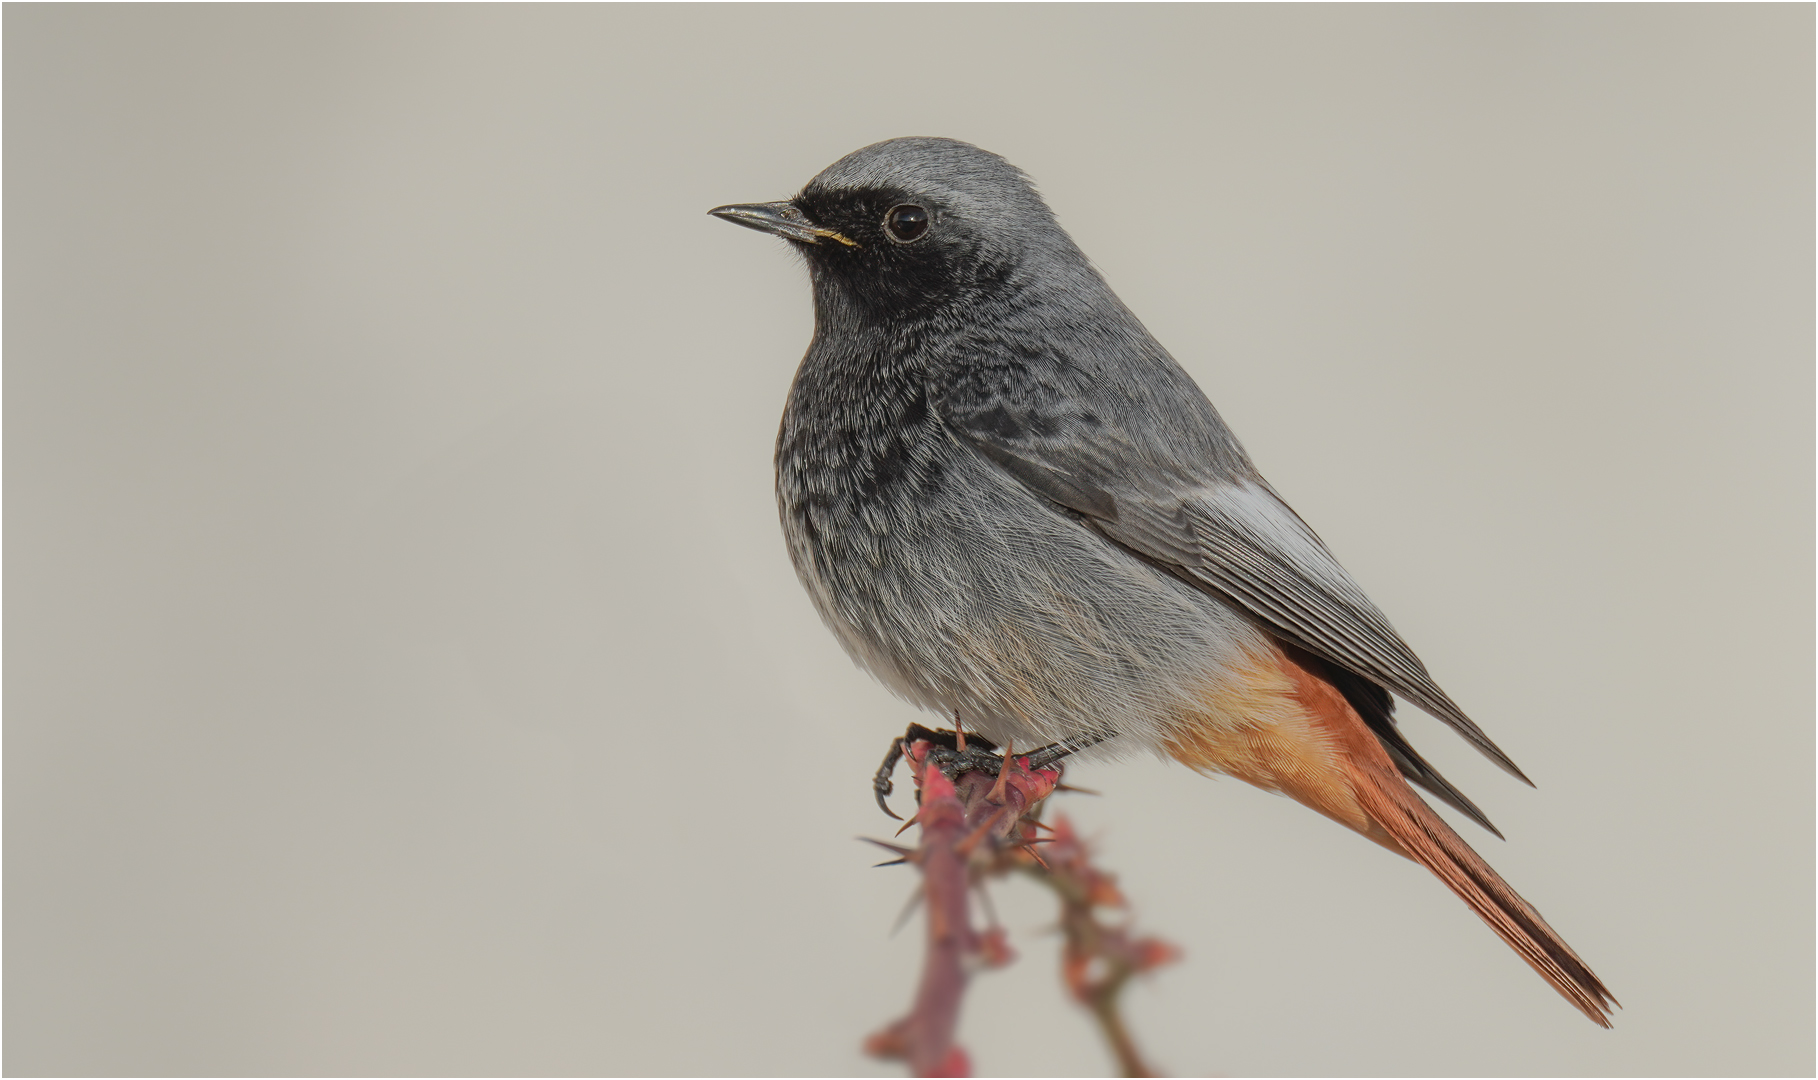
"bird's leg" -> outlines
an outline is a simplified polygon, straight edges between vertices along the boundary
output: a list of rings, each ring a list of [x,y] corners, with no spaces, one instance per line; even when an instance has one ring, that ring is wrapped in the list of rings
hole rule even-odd
[[[1078,736],[1045,746],[1032,751],[1026,756],[1028,768],[1032,771],[1049,767],[1073,754],[1104,742],[1110,738],[1112,734],[1105,732],[1094,732],[1083,736]]]

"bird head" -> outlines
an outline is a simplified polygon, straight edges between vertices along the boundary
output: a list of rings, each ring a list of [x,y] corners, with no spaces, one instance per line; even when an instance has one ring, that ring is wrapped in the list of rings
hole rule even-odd
[[[720,206],[710,214],[785,238],[806,255],[819,300],[851,304],[875,320],[915,316],[1008,287],[1045,250],[1074,256],[1053,261],[1063,266],[1084,263],[1027,176],[1001,157],[955,139],[916,137],[883,141],[847,155],[817,175],[794,198],[777,202]]]

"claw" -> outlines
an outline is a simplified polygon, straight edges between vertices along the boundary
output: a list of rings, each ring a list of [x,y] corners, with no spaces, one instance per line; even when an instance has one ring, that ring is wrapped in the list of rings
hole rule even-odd
[[[881,810],[892,819],[903,820],[889,806],[885,798],[894,791],[893,773],[904,752],[903,739],[893,740],[890,748],[875,774],[873,779],[874,795]]]

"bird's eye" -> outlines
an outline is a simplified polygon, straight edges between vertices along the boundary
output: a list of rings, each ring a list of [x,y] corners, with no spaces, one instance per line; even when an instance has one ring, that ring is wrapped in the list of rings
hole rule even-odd
[[[886,214],[885,227],[890,236],[897,241],[904,243],[913,242],[925,234],[929,227],[929,214],[923,207],[909,204],[895,206]]]

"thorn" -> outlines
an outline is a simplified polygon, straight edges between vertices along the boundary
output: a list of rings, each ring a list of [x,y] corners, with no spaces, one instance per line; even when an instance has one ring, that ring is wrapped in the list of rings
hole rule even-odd
[[[955,846],[954,851],[963,857],[968,857],[981,840],[996,826],[1009,810],[1008,806],[1002,806],[978,826]]]
[[[902,856],[909,856],[915,854],[913,849],[863,836],[855,838],[860,841],[870,843]]]
[[[954,728],[956,740],[956,748],[958,752],[963,753],[966,749],[966,741],[960,714],[957,710],[954,717]]]
[[[905,831],[919,821],[919,812],[907,819],[894,835],[899,836]]]
[[[1055,790],[1096,796],[1103,794],[1096,790],[1064,784],[1057,784]]]
[[[1030,817],[1025,819],[1029,824],[1038,829],[1054,832],[1053,828],[1037,818]]]
[[[994,905],[990,898],[982,878],[973,885],[973,891],[978,897],[985,911],[988,928],[996,928],[1001,924]]]
[[[884,1059],[906,1059],[908,1053],[905,1032],[906,1020],[898,1022],[883,1030],[873,1033],[867,1037],[864,1043],[864,1052],[868,1055]]]
[[[924,898],[924,890],[923,886],[918,886],[905,905],[892,928],[890,936],[894,937],[902,929]]]
[[[1021,845],[1024,851],[1040,865],[1043,869],[1051,872],[1051,868],[1034,848],[1032,843]]]
[[[989,801],[1000,804],[1004,803],[1007,783],[1013,766],[1013,740],[1006,740],[1003,763],[995,782],[988,796]]]
[[[906,864],[912,861],[906,857],[873,864],[873,868],[879,868]]]

